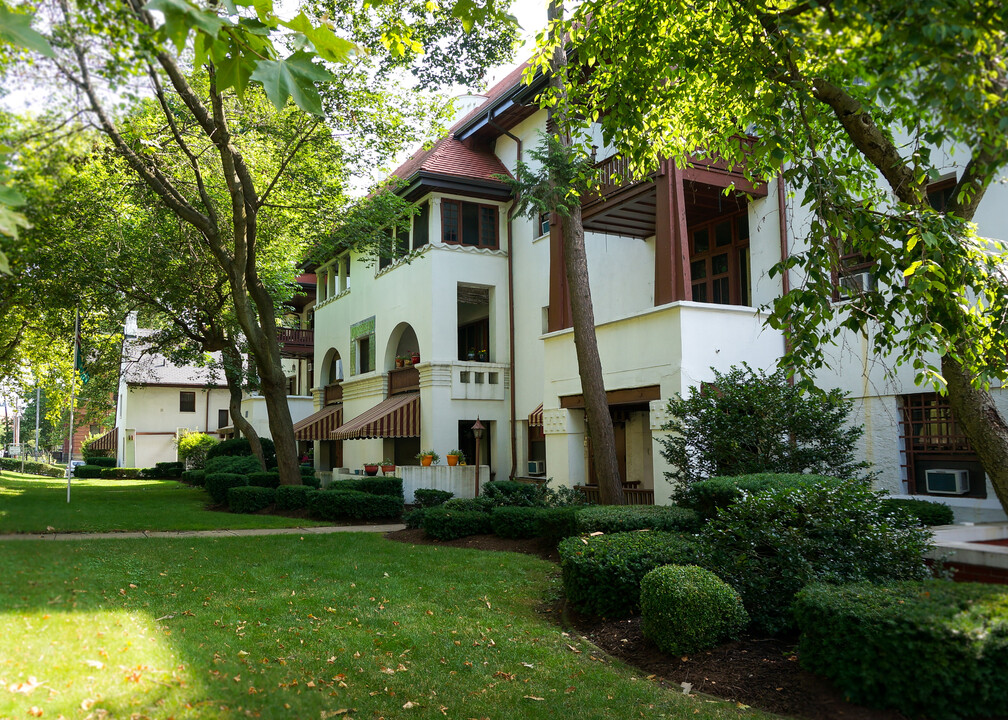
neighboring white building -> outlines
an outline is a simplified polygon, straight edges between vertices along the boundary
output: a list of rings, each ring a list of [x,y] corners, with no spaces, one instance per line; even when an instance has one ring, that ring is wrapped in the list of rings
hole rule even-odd
[[[315,415],[299,427],[299,439],[316,441],[316,463],[319,468],[351,467],[386,457],[407,465],[419,449],[464,449],[472,462],[475,445],[470,429],[477,416],[488,428],[479,451],[498,479],[535,473],[575,485],[594,483],[570,315],[559,226],[548,218],[511,217],[511,193],[498,176],[510,174],[546,128],[546,114],[531,101],[538,88],[520,85],[521,67],[488,92],[486,100],[453,126],[448,136],[395,171],[420,213],[395,232],[401,257],[372,265],[359,254],[345,253],[319,265],[315,327]],[[758,308],[783,293],[783,277],[770,278],[769,269],[801,245],[793,235],[807,220],[775,183],[757,187],[715,162],[697,158],[690,169],[666,163],[649,180],[604,186],[601,197],[585,199],[583,212],[597,336],[623,480],[649,501],[667,503],[672,491],[658,444],[668,399],[742,362],[772,370],[785,350],[782,333],[767,328]],[[864,456],[882,472],[881,485],[895,493],[925,494],[927,468],[967,468],[971,488],[961,496],[934,495],[954,505],[963,520],[1003,516],[974,456],[952,430],[922,439],[928,428],[950,427],[948,411],[903,374],[889,384],[856,340],[819,383],[849,391],[856,401],[856,421],[865,425]],[[1008,186],[993,184],[976,219],[982,235],[1004,239],[1006,222],[995,210],[1008,204]],[[604,177],[621,174],[621,160],[602,148],[597,152]],[[415,367],[396,369],[396,358],[417,351],[421,359]]]
[[[126,322],[116,410],[115,444],[117,464],[122,467],[151,467],[157,462],[177,460],[175,441],[182,430],[216,434],[218,429],[229,425],[229,395],[222,371],[207,367],[174,364],[158,353],[148,353],[144,337],[151,332],[137,327],[135,314],[130,314]]]

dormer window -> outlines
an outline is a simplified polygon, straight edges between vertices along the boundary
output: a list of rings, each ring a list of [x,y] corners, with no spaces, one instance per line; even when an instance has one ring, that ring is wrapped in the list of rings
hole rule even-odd
[[[496,206],[465,202],[454,200],[443,200],[441,204],[442,212],[442,242],[448,244],[459,244],[468,246],[492,249],[498,249],[499,245],[498,210]]]

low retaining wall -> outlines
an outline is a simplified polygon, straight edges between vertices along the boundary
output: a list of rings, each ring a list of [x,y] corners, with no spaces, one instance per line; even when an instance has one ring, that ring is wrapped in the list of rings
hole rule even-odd
[[[1008,584],[1008,546],[985,544],[977,541],[998,540],[1008,538],[1008,523],[991,523],[978,525],[956,525],[934,527],[935,539],[935,549],[928,554],[931,559],[943,559],[946,565],[955,570],[954,579],[961,582],[975,582]]]
[[[415,500],[414,492],[418,489],[433,489],[449,491],[459,498],[475,498],[476,467],[472,465],[454,466],[433,465],[428,467],[418,466],[396,466],[395,475],[403,480],[404,500],[406,504],[413,504]],[[330,479],[325,477],[328,473],[319,472],[323,479],[323,486],[345,479],[365,477],[364,475],[333,472]],[[480,471],[480,480],[481,486],[490,481],[490,466],[482,465]]]

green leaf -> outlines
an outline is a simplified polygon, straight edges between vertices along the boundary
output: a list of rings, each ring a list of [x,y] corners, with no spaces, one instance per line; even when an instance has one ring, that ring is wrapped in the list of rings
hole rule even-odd
[[[0,250],[0,273],[9,275],[12,274],[10,268],[6,255]]]
[[[12,187],[6,186],[0,186],[0,204],[12,207],[19,207],[25,203],[25,199],[24,196]]]
[[[283,60],[277,61],[264,60],[259,62],[250,79],[260,83],[272,104],[279,110],[285,106],[288,98],[293,99],[296,105],[303,110],[318,115],[322,114],[321,102],[315,86],[315,82],[328,82],[334,79],[333,75],[322,67],[312,63],[310,55],[298,52]]]
[[[54,57],[54,53],[46,38],[31,28],[32,15],[13,12],[7,9],[4,5],[0,4],[0,38],[17,47],[25,48],[49,57]]]
[[[0,234],[10,236],[17,240],[19,228],[29,228],[31,226],[27,219],[23,214],[16,212],[4,205],[0,205]]]
[[[149,0],[145,6],[145,10],[154,10],[159,11],[163,14],[165,21],[163,28],[165,36],[174,43],[180,53],[184,48],[191,28],[198,32],[202,31],[211,37],[216,37],[224,23],[214,11],[202,9],[185,0]]]

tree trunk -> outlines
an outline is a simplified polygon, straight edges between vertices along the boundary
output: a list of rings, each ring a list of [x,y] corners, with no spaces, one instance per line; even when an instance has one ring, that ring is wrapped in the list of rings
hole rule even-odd
[[[620,505],[624,503],[613,425],[608,405],[596,336],[580,203],[575,202],[569,216],[563,218],[563,245],[566,274],[571,305],[574,336],[588,428],[601,500],[604,504]],[[563,144],[570,145],[566,104],[565,70],[568,62],[563,40],[559,38],[552,55],[550,84],[560,100],[556,117],[558,134]],[[548,15],[550,23],[563,17],[563,0],[554,0],[550,3]]]
[[[293,431],[293,424],[288,406],[286,377],[283,375],[282,368],[278,367],[276,372],[261,377],[261,391],[266,403],[270,429],[275,446],[281,485],[298,485],[302,483],[296,442]]]
[[[267,470],[261,442],[256,431],[245,419],[241,412],[241,404],[243,392],[241,356],[234,347],[223,350],[223,362],[229,393],[229,409],[236,432],[236,437],[245,436],[249,441],[251,450],[259,461],[263,471]]]
[[[970,378],[959,363],[946,354],[942,359],[942,372],[947,384],[947,393],[952,412],[980,459],[1003,508],[1008,512],[1008,426],[998,410],[989,392],[975,388],[971,383]]]

